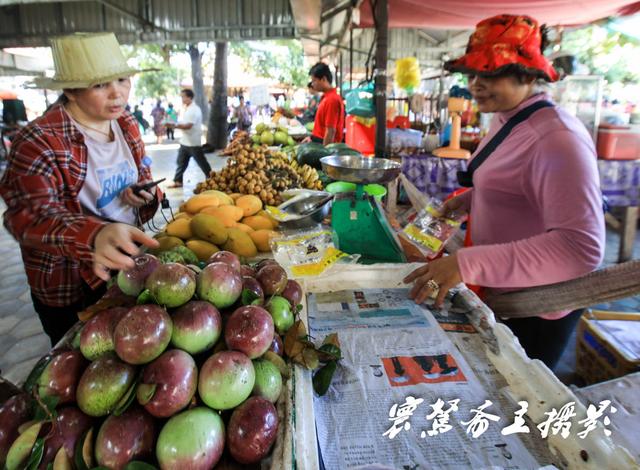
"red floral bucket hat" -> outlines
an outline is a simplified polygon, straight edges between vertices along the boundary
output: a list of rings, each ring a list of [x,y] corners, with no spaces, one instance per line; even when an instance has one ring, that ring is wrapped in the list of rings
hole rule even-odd
[[[476,29],[469,39],[465,55],[457,59],[446,62],[444,68],[449,71],[490,77],[502,74],[509,71],[520,70],[552,82],[558,80],[558,74],[551,64],[543,55],[541,51],[542,33],[537,21],[530,17],[504,14],[492,17],[484,20],[477,24]]]

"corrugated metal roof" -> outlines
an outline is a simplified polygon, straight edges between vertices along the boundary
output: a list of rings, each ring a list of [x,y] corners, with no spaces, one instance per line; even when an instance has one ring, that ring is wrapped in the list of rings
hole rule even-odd
[[[122,43],[197,41],[291,38],[295,36],[295,25],[288,0],[99,0],[95,1],[24,3],[0,6],[0,47],[46,46],[48,37],[80,31],[114,31]]]

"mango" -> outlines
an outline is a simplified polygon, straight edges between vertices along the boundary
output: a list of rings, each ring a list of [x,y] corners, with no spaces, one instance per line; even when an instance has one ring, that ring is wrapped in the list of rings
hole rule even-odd
[[[200,193],[200,194],[204,194],[213,195],[217,196],[220,201],[220,204],[227,204],[232,205],[233,203],[233,199],[227,194],[223,192],[216,190],[205,190]]]
[[[207,261],[211,255],[219,251],[219,248],[215,245],[206,241],[202,240],[190,240],[186,242],[186,247],[193,251],[196,255],[200,261]]]
[[[258,251],[254,243],[248,234],[237,228],[228,228],[228,241],[222,246],[223,250],[230,251],[235,254],[246,258],[251,258],[257,255]]]
[[[194,235],[201,239],[217,245],[221,245],[227,241],[228,235],[227,230],[223,223],[216,217],[210,214],[198,213],[191,219],[190,224],[191,229]]]
[[[241,222],[249,226],[255,230],[266,229],[271,230],[275,228],[271,220],[266,217],[259,215],[254,215],[256,216],[251,216],[243,218]]]
[[[179,212],[174,216],[174,220],[183,219],[183,218],[186,219],[190,220],[192,218],[192,214],[191,214],[187,212]]]
[[[279,224],[268,212],[263,209],[264,210],[260,210],[256,215],[263,216],[270,220],[274,228],[277,228]]]
[[[228,196],[234,201],[235,201],[244,194],[238,193],[232,193]]]
[[[184,218],[180,218],[171,222],[167,225],[166,230],[167,235],[177,237],[183,240],[193,237],[193,233],[191,227],[190,228],[191,219]]]
[[[235,223],[240,221],[242,219],[243,213],[242,209],[238,207],[231,205],[221,205],[221,206],[203,209],[201,213],[209,214],[217,218],[222,221],[225,227],[233,227]]]
[[[149,252],[154,255],[162,252],[170,250],[175,247],[184,245],[184,242],[178,237],[168,235],[157,239],[159,243],[158,247],[154,249],[149,249]]]
[[[257,248],[261,252],[270,252],[271,250],[269,243],[270,239],[278,235],[278,233],[272,230],[266,229],[261,229],[250,232],[249,235],[252,240]]]
[[[185,203],[185,207],[187,211],[194,214],[198,212],[205,207],[210,206],[216,206],[220,205],[221,201],[219,197],[214,194],[209,194],[201,193],[192,197]]]
[[[245,224],[238,222],[237,222],[231,227],[236,228],[237,228],[247,233],[255,231],[251,227]]]
[[[238,197],[235,201],[236,206],[242,209],[244,217],[252,216],[258,213],[262,208],[262,203],[261,199],[254,195],[245,195]]]

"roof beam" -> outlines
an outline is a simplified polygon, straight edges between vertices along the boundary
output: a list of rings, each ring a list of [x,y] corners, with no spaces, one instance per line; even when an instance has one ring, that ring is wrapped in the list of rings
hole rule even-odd
[[[349,0],[339,5],[338,5],[327,11],[322,13],[321,19],[321,23],[324,23],[338,14],[352,6],[352,2],[353,1]]]
[[[108,8],[113,10],[122,15],[138,21],[141,25],[149,28],[153,31],[169,32],[169,30],[160,26],[156,24],[144,17],[134,13],[119,6],[113,3],[109,0],[96,0],[101,4]]]
[[[434,45],[435,45],[439,44],[439,41],[429,34],[423,30],[418,29],[414,31],[418,36],[426,40],[430,43]]]

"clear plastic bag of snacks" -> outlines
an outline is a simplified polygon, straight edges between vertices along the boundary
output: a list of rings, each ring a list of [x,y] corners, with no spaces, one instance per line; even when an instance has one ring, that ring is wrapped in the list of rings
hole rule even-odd
[[[466,219],[466,214],[453,212],[443,214],[442,209],[443,203],[436,199],[431,199],[424,208],[417,211],[417,214],[413,220],[408,220],[401,230],[399,235],[408,241],[413,245],[428,259],[433,259],[439,256],[442,252],[446,244],[457,231]]]
[[[334,240],[334,234],[328,230],[306,230],[291,232],[271,239],[270,244],[274,258],[287,272],[288,276],[295,278],[311,276],[319,276],[327,273],[336,266],[356,263],[361,255],[350,255],[337,249]]]

